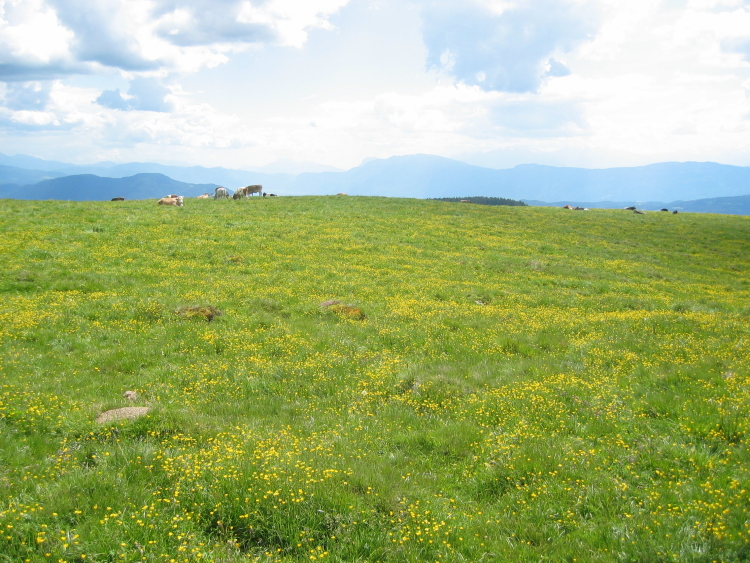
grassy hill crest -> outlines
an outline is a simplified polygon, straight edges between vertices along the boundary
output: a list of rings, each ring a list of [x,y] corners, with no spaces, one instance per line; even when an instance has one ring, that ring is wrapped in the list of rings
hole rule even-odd
[[[340,561],[739,561],[748,554],[750,357],[750,221],[747,217],[657,213],[640,216],[614,209],[576,213],[554,208],[466,205],[420,200],[354,197],[292,197],[231,201],[187,201],[184,208],[160,208],[154,201],[70,202],[5,201],[1,224],[0,311],[0,553],[10,561]],[[141,418],[97,423],[100,413],[129,406],[151,409]]]

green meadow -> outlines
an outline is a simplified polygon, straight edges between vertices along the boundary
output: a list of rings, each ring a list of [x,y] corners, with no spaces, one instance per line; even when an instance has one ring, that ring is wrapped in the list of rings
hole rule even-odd
[[[84,202],[0,201],[0,562],[274,562],[502,562],[529,561],[726,562],[750,560],[750,217],[701,214],[633,213],[620,210],[569,211],[555,208],[495,207],[421,200],[332,196],[261,198],[238,201],[187,200],[184,208],[160,208],[154,201]],[[100,412],[131,406],[151,408],[143,418],[96,423]]]

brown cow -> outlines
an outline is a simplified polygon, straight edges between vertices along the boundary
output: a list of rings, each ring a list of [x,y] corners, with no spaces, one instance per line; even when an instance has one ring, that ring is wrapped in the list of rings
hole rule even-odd
[[[240,194],[240,197],[248,197],[256,192],[260,197],[262,194],[262,185],[251,185],[239,188],[235,191],[235,194]]]
[[[211,197],[209,193],[205,193],[196,197],[198,198],[196,199],[208,199]]]
[[[158,201],[158,205],[164,205],[177,206],[181,207],[184,205],[182,196],[178,196],[176,197],[164,197]]]

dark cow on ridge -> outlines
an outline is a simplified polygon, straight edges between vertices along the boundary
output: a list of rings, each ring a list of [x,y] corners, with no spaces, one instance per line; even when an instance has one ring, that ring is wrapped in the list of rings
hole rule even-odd
[[[115,197],[110,200],[112,201],[123,201],[126,199],[123,197]]]

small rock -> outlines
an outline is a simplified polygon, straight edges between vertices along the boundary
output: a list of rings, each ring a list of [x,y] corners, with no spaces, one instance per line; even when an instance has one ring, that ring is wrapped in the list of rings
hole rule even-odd
[[[123,393],[123,397],[131,401],[135,401],[138,397],[137,391],[133,391],[129,390]]]
[[[176,310],[175,314],[187,319],[194,318],[201,318],[211,322],[216,317],[224,315],[221,311],[212,306],[208,305],[209,306],[201,306],[183,307]]]
[[[115,409],[103,412],[96,418],[96,422],[101,424],[112,421],[124,419],[135,419],[145,415],[150,411],[150,407],[125,407],[123,408]]]
[[[339,305],[340,303],[339,301],[335,300],[329,300],[320,304],[320,307],[329,307],[335,305]]]
[[[366,317],[365,313],[359,308],[352,305],[336,304],[330,309],[339,315],[345,317],[352,319],[360,320],[364,320]]]

